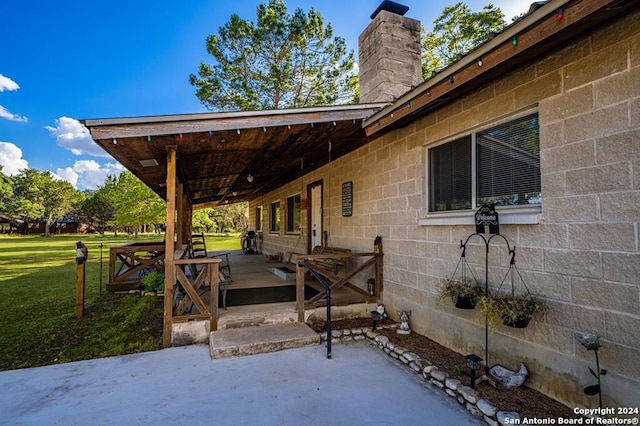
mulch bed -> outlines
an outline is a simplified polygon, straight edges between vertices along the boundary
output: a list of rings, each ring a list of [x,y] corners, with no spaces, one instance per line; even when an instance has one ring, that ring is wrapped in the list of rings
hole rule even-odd
[[[476,390],[481,394],[483,398],[495,405],[500,411],[511,411],[519,413],[521,417],[554,418],[575,418],[576,416],[571,409],[537,391],[525,386],[509,389],[502,386],[494,387],[485,381],[476,386]],[[468,385],[470,380],[469,370],[466,366],[466,360],[464,356],[442,346],[426,337],[413,332],[408,335],[400,335],[393,330],[385,329],[376,329],[378,333],[386,336],[394,344],[410,350],[448,374],[460,380],[463,384]],[[332,330],[368,327],[372,327],[372,320],[365,318],[332,321]],[[319,321],[309,325],[318,333],[326,330],[326,321]],[[378,321],[378,324],[394,324],[392,320]]]

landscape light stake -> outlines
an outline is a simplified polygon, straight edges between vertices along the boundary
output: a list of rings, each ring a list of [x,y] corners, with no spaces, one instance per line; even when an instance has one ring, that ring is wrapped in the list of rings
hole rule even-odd
[[[476,378],[476,372],[482,368],[482,363],[483,359],[475,354],[470,354],[465,356],[467,365],[470,369],[470,387],[475,390]]]
[[[584,388],[584,393],[589,396],[592,396],[598,393],[599,401],[599,408],[603,407],[602,399],[601,376],[606,375],[608,370],[600,368],[599,357],[598,351],[601,346],[600,340],[600,336],[585,331],[578,340],[588,351],[592,350],[594,352],[596,360],[596,372],[589,366],[589,371],[597,380],[597,384],[588,386]]]

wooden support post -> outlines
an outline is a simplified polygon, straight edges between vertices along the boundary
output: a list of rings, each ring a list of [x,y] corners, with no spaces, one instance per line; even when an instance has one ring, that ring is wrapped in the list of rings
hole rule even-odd
[[[76,299],[75,312],[77,317],[80,317],[84,316],[85,295],[85,267],[88,256],[88,251],[86,246],[80,241],[78,241],[75,246],[76,250]]]
[[[304,322],[304,290],[305,282],[304,267],[300,266],[295,256],[294,255],[294,259],[296,266],[296,307],[298,314],[298,322]]]
[[[76,299],[75,312],[77,317],[84,317],[85,288],[85,264],[84,262],[81,264],[76,264]]]
[[[164,308],[163,347],[170,347],[172,342],[173,308],[173,300],[175,277],[174,251],[176,200],[176,161],[177,155],[175,146],[167,147],[168,152],[167,155],[166,206],[167,206],[166,215],[165,250],[165,287]]]
[[[177,222],[176,231],[176,240],[178,247],[187,242],[187,237],[185,234],[184,224],[185,204],[184,199],[183,184],[179,183],[177,186],[176,205]]]
[[[205,266],[208,268],[209,277],[211,300],[210,311],[211,315],[210,324],[210,331],[216,331],[218,328],[218,319],[219,311],[218,313],[219,293],[219,262],[214,263],[210,263]]]
[[[382,300],[383,282],[383,262],[384,254],[383,256],[382,236],[376,236],[374,244],[374,253],[376,253],[376,257],[377,259],[375,267],[375,288],[374,293],[379,300]]]

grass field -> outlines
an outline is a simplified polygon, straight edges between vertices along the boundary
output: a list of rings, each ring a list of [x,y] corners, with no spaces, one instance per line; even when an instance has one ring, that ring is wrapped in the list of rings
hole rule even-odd
[[[110,294],[105,291],[108,273],[109,247],[137,241],[162,241],[163,235],[144,234],[137,239],[125,234],[118,237],[108,235],[4,236],[0,238],[0,370],[23,368],[159,349],[161,340],[157,325],[162,319],[162,298],[122,294]],[[89,250],[86,270],[85,315],[78,319],[75,314],[75,283],[76,277],[75,244],[81,240]],[[240,244],[238,235],[212,235],[206,235],[207,250],[240,249]]]

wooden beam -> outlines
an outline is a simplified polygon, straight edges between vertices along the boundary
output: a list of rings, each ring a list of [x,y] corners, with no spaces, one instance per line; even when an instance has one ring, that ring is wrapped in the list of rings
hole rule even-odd
[[[185,237],[186,238],[184,226],[185,204],[184,200],[185,196],[184,191],[184,186],[181,182],[177,186],[177,206],[176,204],[177,212],[177,218],[176,241],[179,246],[186,243]]]
[[[148,117],[135,117],[119,119],[106,119],[84,120],[84,124],[88,127],[94,140],[106,140],[110,145],[113,138],[141,137],[195,133],[206,133],[213,131],[232,130],[254,128],[316,124],[355,120],[356,126],[361,126],[360,120],[364,119],[388,104],[382,103],[375,104],[353,105],[255,111],[248,111],[224,113],[213,113]]]
[[[177,150],[175,146],[167,148],[167,172],[166,187],[167,191],[166,208],[165,257],[165,284],[164,311],[163,346],[167,347],[171,346],[172,340],[173,311],[173,301],[174,285],[175,281],[174,254],[176,196],[176,166]]]

